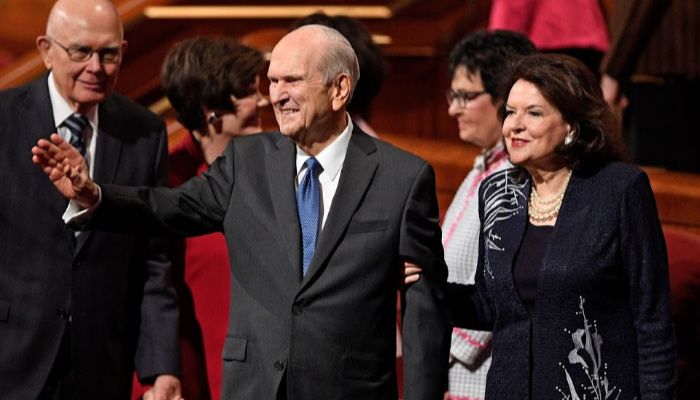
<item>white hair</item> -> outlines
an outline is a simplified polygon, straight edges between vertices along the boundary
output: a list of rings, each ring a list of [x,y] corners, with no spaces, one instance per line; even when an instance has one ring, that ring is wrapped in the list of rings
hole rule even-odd
[[[297,29],[306,28],[320,30],[325,36],[328,46],[326,50],[320,58],[318,68],[324,76],[324,85],[330,85],[337,76],[343,73],[347,73],[350,77],[352,83],[348,102],[352,97],[355,87],[360,77],[359,64],[355,53],[350,43],[343,35],[333,28],[321,25],[307,25]]]

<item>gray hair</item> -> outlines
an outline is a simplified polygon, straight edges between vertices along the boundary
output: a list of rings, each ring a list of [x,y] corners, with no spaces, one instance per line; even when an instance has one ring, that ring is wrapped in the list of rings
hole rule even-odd
[[[352,85],[348,101],[351,99],[356,85],[360,77],[359,65],[356,54],[348,40],[340,33],[336,30],[322,25],[308,25],[307,27],[312,27],[323,32],[328,43],[327,51],[323,53],[318,66],[324,77],[324,85],[329,86],[337,76],[343,73],[347,73],[350,77]]]

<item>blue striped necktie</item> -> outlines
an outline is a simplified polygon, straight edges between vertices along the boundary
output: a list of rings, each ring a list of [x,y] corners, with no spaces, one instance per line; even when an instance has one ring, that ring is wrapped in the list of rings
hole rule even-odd
[[[86,152],[86,147],[83,141],[83,133],[88,123],[88,121],[86,117],[80,114],[73,114],[64,121],[63,125],[68,128],[71,134],[70,144],[77,149],[86,161],[87,163]]]
[[[303,276],[305,276],[315,249],[318,234],[320,214],[321,192],[320,183],[318,179],[318,174],[320,173],[321,165],[315,158],[311,157],[305,162],[307,170],[299,185],[297,193],[297,203],[302,233],[303,251]]]

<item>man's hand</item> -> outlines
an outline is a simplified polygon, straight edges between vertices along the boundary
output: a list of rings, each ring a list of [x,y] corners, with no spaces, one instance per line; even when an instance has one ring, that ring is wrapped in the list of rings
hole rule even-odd
[[[410,261],[406,260],[403,263],[403,269],[402,282],[401,280],[402,285],[408,285],[412,283],[417,282],[420,278],[420,274],[422,271],[422,267]]]
[[[606,74],[603,74],[600,83],[604,98],[608,103],[619,120],[622,121],[623,112],[629,103],[628,99],[624,95],[621,91],[619,82],[614,78]]]
[[[72,146],[55,133],[50,136],[51,141],[42,138],[32,149],[32,161],[46,173],[59,191],[67,198],[76,201],[82,208],[89,208],[97,202],[99,195],[99,190],[89,175],[89,169],[86,162],[80,153]]]
[[[184,400],[181,396],[181,385],[178,377],[171,375],[159,375],[156,379],[153,386],[142,396],[143,400]]]

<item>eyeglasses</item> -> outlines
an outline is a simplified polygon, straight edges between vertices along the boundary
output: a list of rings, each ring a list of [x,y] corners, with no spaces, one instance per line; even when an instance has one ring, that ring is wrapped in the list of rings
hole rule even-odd
[[[91,47],[81,46],[76,46],[66,47],[51,37],[47,36],[50,40],[61,48],[66,51],[71,61],[82,62],[89,60],[95,52],[96,54],[97,52],[99,60],[103,63],[116,63],[120,61],[122,54],[121,47],[110,47],[98,49],[92,49]]]
[[[479,96],[488,93],[485,91],[474,91],[470,92],[464,91],[453,91],[452,89],[448,89],[445,93],[448,105],[449,107],[456,99],[458,108],[465,108],[468,102],[474,100]]]

